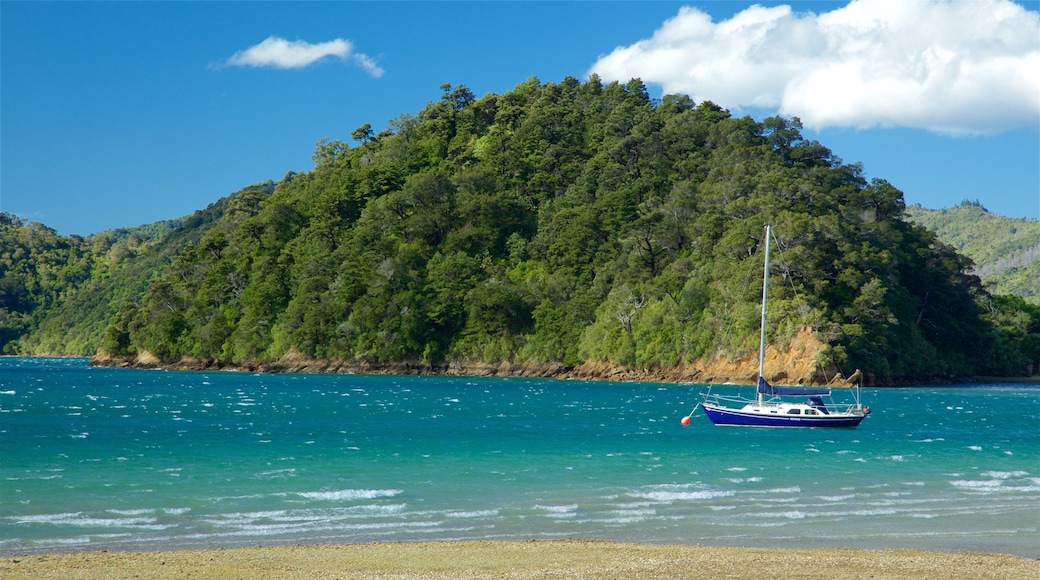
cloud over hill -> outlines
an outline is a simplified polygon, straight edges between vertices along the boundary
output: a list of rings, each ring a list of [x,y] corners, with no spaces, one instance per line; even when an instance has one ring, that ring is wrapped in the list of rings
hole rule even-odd
[[[1021,126],[1037,126],[1040,113],[1040,15],[1008,0],[923,0],[917,1],[856,0],[843,7],[820,14],[795,12],[788,6],[750,7],[719,23],[697,8],[684,7],[649,38],[617,49],[599,59],[589,70],[607,80],[626,80],[634,77],[662,86],[666,93],[685,93],[697,100],[710,100],[729,108],[765,108],[801,118],[806,127],[912,127],[950,135],[986,135]]]

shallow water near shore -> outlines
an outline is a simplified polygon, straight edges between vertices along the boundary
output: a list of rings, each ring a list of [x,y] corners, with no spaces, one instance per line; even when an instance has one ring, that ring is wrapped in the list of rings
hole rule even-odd
[[[150,371],[88,367],[85,359],[4,358],[0,360],[0,554],[107,549],[135,550],[287,544],[472,539],[600,538],[634,542],[806,548],[839,547],[985,551],[1040,558],[1040,389],[1035,385],[942,386],[863,390],[863,400],[874,412],[857,430],[716,428],[698,411],[688,428],[679,425],[706,387],[698,385],[445,377],[262,374]]]

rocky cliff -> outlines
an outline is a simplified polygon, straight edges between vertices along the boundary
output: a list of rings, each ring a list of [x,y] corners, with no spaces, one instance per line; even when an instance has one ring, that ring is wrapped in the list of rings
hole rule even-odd
[[[279,373],[388,374],[477,376],[494,377],[538,377],[566,379],[621,381],[755,384],[758,373],[758,352],[750,352],[735,358],[720,353],[712,359],[666,367],[632,367],[604,361],[589,361],[570,367],[551,362],[504,362],[496,363],[455,361],[431,364],[412,361],[386,363],[317,359],[291,351],[276,361],[230,364],[219,360],[186,358],[173,363],[165,363],[146,351],[135,357],[115,357],[100,353],[91,359],[91,365],[142,368],[165,368],[181,370],[236,370]],[[835,365],[820,366],[827,347],[807,328],[803,328],[783,350],[768,346],[765,355],[765,377],[775,384],[823,385],[846,386],[851,382]],[[870,384],[869,374],[864,384]]]

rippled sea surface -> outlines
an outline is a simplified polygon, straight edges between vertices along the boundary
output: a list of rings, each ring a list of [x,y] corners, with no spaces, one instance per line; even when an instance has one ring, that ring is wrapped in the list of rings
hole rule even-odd
[[[698,411],[688,428],[679,425],[706,386],[509,379],[178,372],[88,368],[85,359],[0,358],[0,555],[60,551],[462,539],[600,538],[639,542],[780,547],[914,548],[1000,552],[1040,558],[1040,388],[1026,385],[937,386],[863,391],[863,400],[874,412],[857,430],[716,428]]]

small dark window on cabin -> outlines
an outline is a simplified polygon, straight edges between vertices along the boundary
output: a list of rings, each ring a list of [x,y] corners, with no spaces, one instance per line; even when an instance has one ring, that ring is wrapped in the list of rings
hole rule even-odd
[[[796,415],[801,414],[801,410],[799,409],[790,409],[787,414],[794,415]]]

